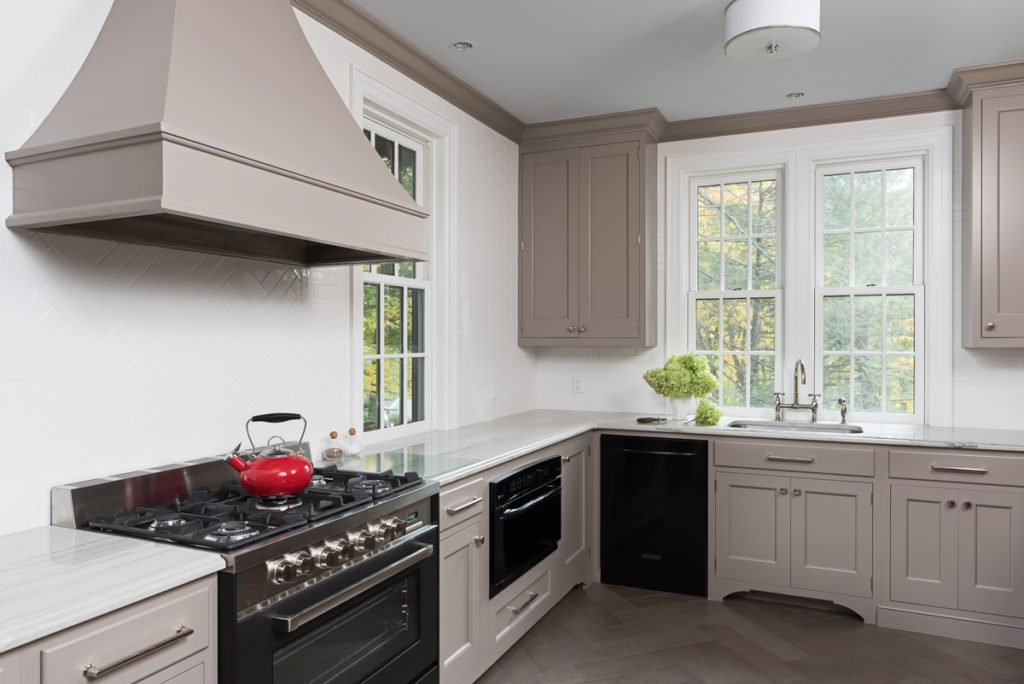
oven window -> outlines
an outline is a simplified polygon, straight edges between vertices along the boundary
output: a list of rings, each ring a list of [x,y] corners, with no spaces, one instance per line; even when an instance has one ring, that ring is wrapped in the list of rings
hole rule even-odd
[[[329,618],[321,625],[275,652],[273,660],[273,684],[307,684],[357,682],[383,667],[420,639],[419,590],[419,573],[413,573],[362,599],[357,605]]]

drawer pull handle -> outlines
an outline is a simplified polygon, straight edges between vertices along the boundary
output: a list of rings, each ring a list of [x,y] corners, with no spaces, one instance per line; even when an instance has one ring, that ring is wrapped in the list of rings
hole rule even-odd
[[[536,592],[530,592],[528,598],[525,603],[518,607],[514,606],[509,606],[510,609],[513,615],[517,615],[524,611],[531,603],[539,597],[539,594]]]
[[[768,461],[780,462],[801,463],[809,464],[815,461],[814,457],[798,457],[776,456],[768,453],[767,458]]]
[[[461,504],[454,506],[449,506],[446,510],[449,515],[453,515],[472,507],[483,501],[483,497],[476,496]]]
[[[139,660],[169,646],[177,641],[194,633],[193,629],[184,625],[178,625],[174,634],[158,642],[129,655],[113,663],[103,666],[88,665],[83,669],[83,674],[86,679],[94,680]]]
[[[939,472],[969,473],[972,474],[987,474],[987,468],[981,467],[949,466],[943,466],[931,464],[931,470]]]

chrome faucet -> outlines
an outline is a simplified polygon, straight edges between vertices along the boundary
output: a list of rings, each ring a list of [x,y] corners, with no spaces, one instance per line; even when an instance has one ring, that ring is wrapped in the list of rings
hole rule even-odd
[[[817,422],[817,414],[819,406],[818,401],[820,394],[809,394],[810,402],[802,405],[799,401],[799,386],[806,383],[806,373],[804,365],[801,360],[797,360],[794,369],[794,389],[793,402],[787,404],[781,403],[784,393],[780,392],[775,392],[775,421],[782,421],[782,409],[809,409],[811,412],[811,422]]]

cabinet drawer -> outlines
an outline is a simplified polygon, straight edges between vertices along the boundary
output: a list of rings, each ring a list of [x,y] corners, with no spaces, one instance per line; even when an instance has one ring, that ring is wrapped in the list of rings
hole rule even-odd
[[[551,575],[550,570],[544,572],[541,576],[510,600],[506,601],[495,613],[494,630],[496,642],[500,642],[523,623],[532,622],[531,616],[539,616],[547,610],[551,595]]]
[[[83,671],[90,666],[101,672],[107,670],[97,679],[105,684],[138,681],[207,648],[210,643],[211,612],[214,599],[214,584],[212,580],[205,580],[163,594],[65,631],[39,642],[39,660],[44,681],[55,682],[87,681]]]
[[[926,450],[892,449],[890,453],[890,476],[894,478],[921,479],[927,480],[1024,486],[1024,457],[995,455],[988,452],[969,452],[953,450]]]
[[[440,517],[439,528],[442,532],[482,512],[485,507],[487,483],[481,476],[467,481],[459,481],[442,490],[439,497]]]
[[[784,441],[743,441],[721,440],[715,442],[715,465],[719,466],[783,470],[793,472],[821,473],[863,476],[874,476],[874,449],[869,447],[808,443],[796,443]]]

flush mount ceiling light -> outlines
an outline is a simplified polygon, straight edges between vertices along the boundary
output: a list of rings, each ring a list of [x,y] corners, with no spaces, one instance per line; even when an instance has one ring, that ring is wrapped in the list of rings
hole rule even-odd
[[[813,49],[820,41],[820,0],[733,0],[725,9],[726,40],[724,50],[726,55],[746,62],[763,62],[779,60],[803,54]]]

